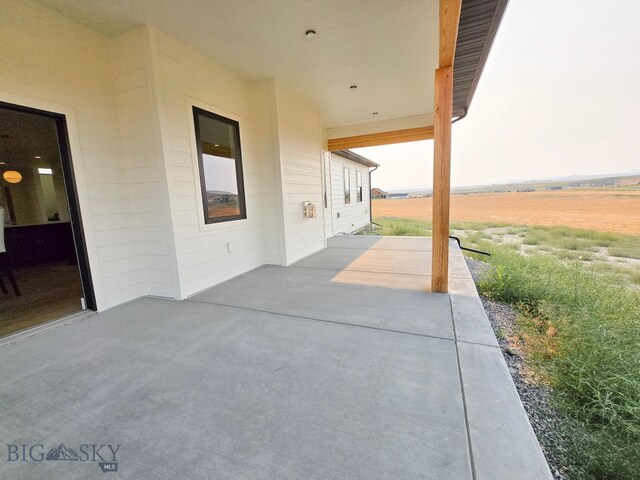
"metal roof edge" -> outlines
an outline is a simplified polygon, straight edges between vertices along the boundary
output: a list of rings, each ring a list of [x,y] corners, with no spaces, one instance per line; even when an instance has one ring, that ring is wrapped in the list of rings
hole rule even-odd
[[[368,167],[377,167],[380,165],[375,162],[353,152],[349,150],[338,150],[330,152],[337,155]]]
[[[476,64],[474,74],[467,94],[463,105],[454,105],[453,116],[460,116],[466,113],[469,109],[490,52],[492,46],[508,4],[510,0],[495,0],[495,7],[491,23],[484,39],[484,44],[479,58]],[[458,41],[460,38],[460,30],[458,36]],[[454,68],[455,70],[455,61]]]

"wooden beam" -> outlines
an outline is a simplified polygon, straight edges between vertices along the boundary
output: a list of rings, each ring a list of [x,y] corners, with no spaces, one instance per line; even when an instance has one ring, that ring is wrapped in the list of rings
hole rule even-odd
[[[434,154],[434,160],[432,228],[432,291],[443,293],[448,291],[449,229],[450,217],[450,176],[451,154],[451,129],[453,86],[453,66],[436,69],[435,83]]]
[[[420,127],[354,136],[331,139],[328,140],[328,150],[333,151],[353,148],[383,145],[433,139],[434,137],[434,126]]]
[[[461,7],[461,0],[440,0],[439,13],[439,67],[452,66],[454,61]]]
[[[439,67],[436,71],[435,76],[434,109],[434,161],[432,227],[432,271],[431,292],[448,293],[449,240],[450,220],[450,181],[451,159],[451,136],[453,108],[453,67],[461,7],[461,0],[440,0],[439,19]]]

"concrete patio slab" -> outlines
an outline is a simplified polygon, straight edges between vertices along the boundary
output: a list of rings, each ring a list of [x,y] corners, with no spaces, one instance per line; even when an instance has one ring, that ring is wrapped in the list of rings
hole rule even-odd
[[[416,262],[430,262],[430,239],[351,237],[329,240],[330,247],[293,267],[266,266],[240,276],[181,302],[144,298],[100,314],[0,344],[0,429],[3,444],[47,445],[120,444],[118,479],[336,479],[552,479],[518,396],[459,248],[452,246],[451,263],[461,274],[451,279],[451,294],[428,293],[429,275],[411,273]],[[105,478],[93,462],[0,462],[0,478],[58,479]],[[351,262],[365,256],[364,270],[349,269]],[[394,272],[385,271],[395,257]]]
[[[327,268],[337,270],[367,271],[371,272],[404,274],[423,275],[430,272],[428,255],[421,251],[409,251],[382,249],[369,249],[341,248],[331,247],[295,263],[294,266],[299,267]]]
[[[421,292],[429,292],[431,287],[431,275],[425,275],[386,274],[377,272],[369,272],[345,270],[341,271],[334,271],[335,275],[332,279],[332,282],[365,286],[381,287],[387,289],[398,289],[413,290]]]
[[[393,283],[394,287],[362,285],[355,276],[344,277],[342,273],[332,269],[266,266],[245,274],[192,297],[191,300],[216,304],[235,306],[276,313],[306,317],[322,320],[453,339],[453,328],[450,303],[448,295],[428,295],[422,290],[398,288],[398,281],[407,281],[407,276],[386,275],[380,282]]]
[[[449,341],[194,302],[173,302],[154,299],[145,299],[0,349],[2,360],[11,360],[12,369],[3,369],[0,378],[2,382],[0,424],[4,443],[63,443],[69,447],[94,442],[121,444],[118,478],[261,479],[338,478],[361,479],[417,479],[470,478],[470,465],[454,344]],[[65,479],[103,478],[97,464],[90,462],[48,462],[38,463],[4,462],[0,465],[2,478]],[[31,351],[48,351],[47,362],[42,355],[33,363]]]
[[[360,271],[417,275],[423,275],[431,273],[431,256],[429,250],[411,250],[391,249],[391,243],[387,242],[389,248],[379,249],[366,249],[330,247],[293,264],[297,267],[318,268],[327,268],[339,270]],[[458,257],[452,255],[450,259],[449,271],[450,277],[465,278],[471,278],[467,267],[462,256]]]
[[[457,340],[497,347],[498,343],[477,291],[474,281],[471,279],[463,279],[458,278],[450,280],[450,295],[452,308],[456,329],[456,336]]]
[[[552,478],[548,466],[513,383],[500,350],[496,348],[475,344],[458,342],[460,367],[462,374],[475,474],[477,480],[509,479],[516,478],[525,480],[548,480]]]
[[[364,235],[337,235],[327,239],[327,246],[330,248],[344,248],[367,249],[383,249],[398,250],[399,244],[394,237],[366,236]],[[431,251],[432,244],[430,239],[425,237],[403,237],[403,239],[401,247],[403,251],[409,251],[413,250],[420,251]]]

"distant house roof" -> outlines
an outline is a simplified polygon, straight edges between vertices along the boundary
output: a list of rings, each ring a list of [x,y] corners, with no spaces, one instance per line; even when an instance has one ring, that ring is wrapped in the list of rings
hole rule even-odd
[[[453,116],[463,116],[469,108],[492,44],[508,2],[508,0],[463,0],[461,10],[454,63],[454,83]]]
[[[382,196],[387,195],[387,192],[383,191],[382,189],[376,188],[375,187],[371,189],[371,195],[376,196]]]
[[[331,152],[344,158],[348,159],[368,167],[377,167],[380,165],[375,162],[353,152],[349,150],[339,150]]]

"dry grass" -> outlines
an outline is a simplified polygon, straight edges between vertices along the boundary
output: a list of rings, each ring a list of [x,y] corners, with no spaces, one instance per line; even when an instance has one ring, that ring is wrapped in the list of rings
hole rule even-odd
[[[489,222],[497,224],[523,225],[564,226],[584,229],[640,235],[640,191],[594,190],[578,190],[490,193],[455,195],[451,196],[451,221],[466,221]],[[373,200],[373,212],[375,217],[395,217],[427,220],[431,218],[432,198],[414,198],[416,199]]]

